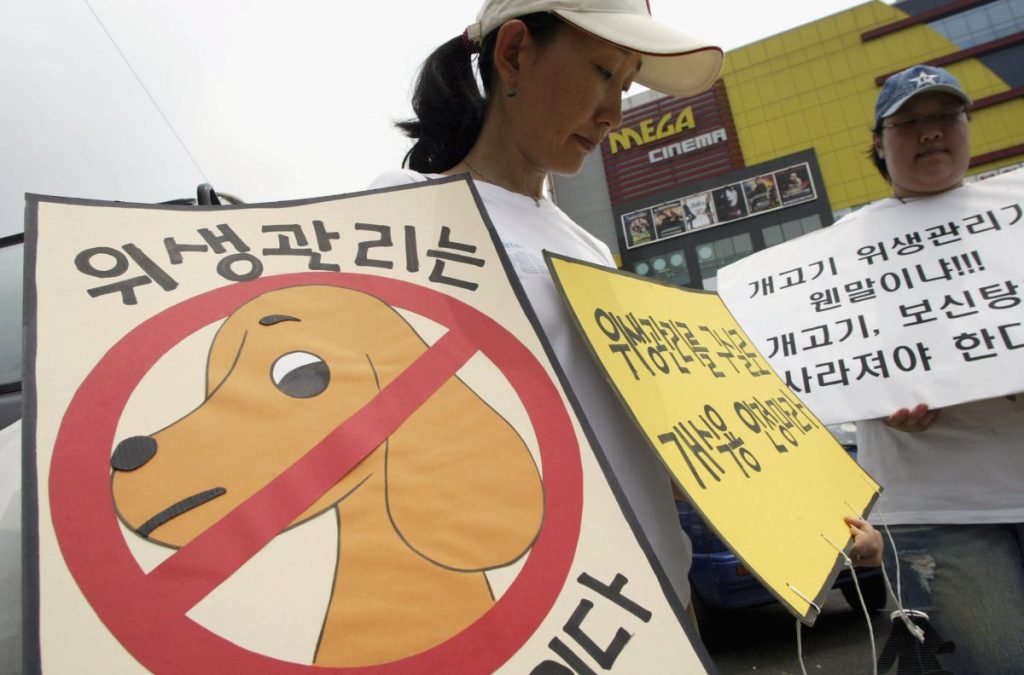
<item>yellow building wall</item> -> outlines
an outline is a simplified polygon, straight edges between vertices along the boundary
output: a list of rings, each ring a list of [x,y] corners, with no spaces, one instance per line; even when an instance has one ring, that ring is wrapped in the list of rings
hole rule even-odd
[[[924,23],[865,43],[860,40],[862,32],[906,18],[907,14],[880,1],[872,1],[726,53],[723,75],[739,139],[747,165],[754,165],[814,146],[833,210],[864,204],[890,194],[890,188],[866,156],[870,147],[874,103],[879,89],[875,77],[958,51],[958,47]],[[972,157],[1024,142],[1024,100],[1018,99],[972,113]],[[974,100],[1008,90],[1008,86],[979,60],[970,59],[947,66]],[[1019,157],[974,167],[969,173],[978,173],[1021,161]]]

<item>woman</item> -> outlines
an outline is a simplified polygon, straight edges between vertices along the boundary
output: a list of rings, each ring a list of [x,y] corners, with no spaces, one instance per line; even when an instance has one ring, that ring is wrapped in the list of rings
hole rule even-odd
[[[896,549],[886,554],[886,565],[895,580],[895,555],[899,555],[904,606],[924,610],[940,635],[956,643],[954,673],[1019,673],[1024,663],[1024,458],[1020,440],[1024,435],[1024,398],[1011,396],[952,406],[940,412],[922,403],[898,410],[885,419],[858,422],[859,461],[885,488],[876,509],[890,526]],[[877,99],[871,159],[892,187],[893,196],[870,205],[839,221],[838,226],[861,220],[914,199],[926,199],[961,186],[969,164],[970,150],[968,107],[972,101],[955,78],[942,68],[916,65],[887,79]]]
[[[395,170],[376,179],[373,188],[415,182],[442,175],[468,173],[474,180],[494,226],[590,425],[655,553],[684,606],[689,606],[690,546],[678,523],[670,478],[599,373],[567,315],[542,257],[545,250],[614,268],[608,247],[576,224],[543,195],[543,187],[549,173],[575,174],[608,133],[621,124],[621,95],[634,82],[677,96],[692,96],[710,87],[718,77],[723,59],[722,50],[653,22],[643,0],[490,0],[464,34],[442,45],[426,60],[412,100],[417,119],[398,125],[416,141],[407,158],[411,170]],[[470,62],[473,53],[479,53],[478,68],[485,93],[479,93]]]

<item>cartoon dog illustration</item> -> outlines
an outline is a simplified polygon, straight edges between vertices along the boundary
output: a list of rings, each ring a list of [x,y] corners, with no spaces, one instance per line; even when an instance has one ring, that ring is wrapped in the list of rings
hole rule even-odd
[[[525,554],[538,534],[543,516],[543,490],[538,468],[518,432],[454,375],[398,428],[328,492],[292,522],[291,527],[334,507],[339,521],[339,554],[331,597],[314,660],[318,666],[355,666],[389,662],[429,649],[460,632],[484,614],[495,602],[484,571],[507,565]],[[119,518],[139,535],[174,548],[184,546],[275,477],[371,399],[428,348],[402,316],[380,299],[358,291],[328,286],[298,286],[266,293],[238,309],[220,326],[209,352],[205,401],[186,416],[154,434],[123,439],[112,454],[112,491]]]

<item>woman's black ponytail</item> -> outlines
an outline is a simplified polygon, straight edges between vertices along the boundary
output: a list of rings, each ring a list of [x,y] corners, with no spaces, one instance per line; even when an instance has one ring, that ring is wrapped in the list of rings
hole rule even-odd
[[[482,41],[478,63],[485,94],[481,94],[473,72],[471,57],[465,37],[459,36],[441,45],[425,60],[413,91],[412,107],[416,117],[396,124],[407,136],[416,140],[403,163],[413,170],[425,173],[440,173],[458,164],[469,152],[478,138],[491,89],[492,69],[497,30],[493,30]],[[537,13],[518,17],[526,24],[532,38],[541,45],[546,44],[561,25],[561,21],[551,13]]]
[[[435,50],[424,62],[413,93],[412,108],[417,118],[397,123],[398,127],[408,136],[417,140],[406,156],[405,163],[413,170],[426,173],[439,173],[457,164],[470,150],[480,132],[485,104],[473,74],[470,57],[462,36],[448,41]]]

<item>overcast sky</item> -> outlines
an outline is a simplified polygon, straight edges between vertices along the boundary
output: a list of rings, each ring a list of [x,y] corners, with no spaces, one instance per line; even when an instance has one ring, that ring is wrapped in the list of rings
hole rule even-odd
[[[461,32],[474,19],[481,0],[347,2],[341,0],[91,0],[5,0],[0,31],[0,236],[23,230],[24,192],[144,202],[192,196],[198,183],[209,181],[216,189],[253,202],[336,194],[363,189],[376,174],[399,164],[409,143],[392,128],[392,121],[409,116],[408,93],[418,65],[435,46]],[[858,4],[849,0],[778,0],[766,4],[743,0],[651,0],[654,17],[729,50]],[[92,13],[94,10],[175,130],[170,129]]]

